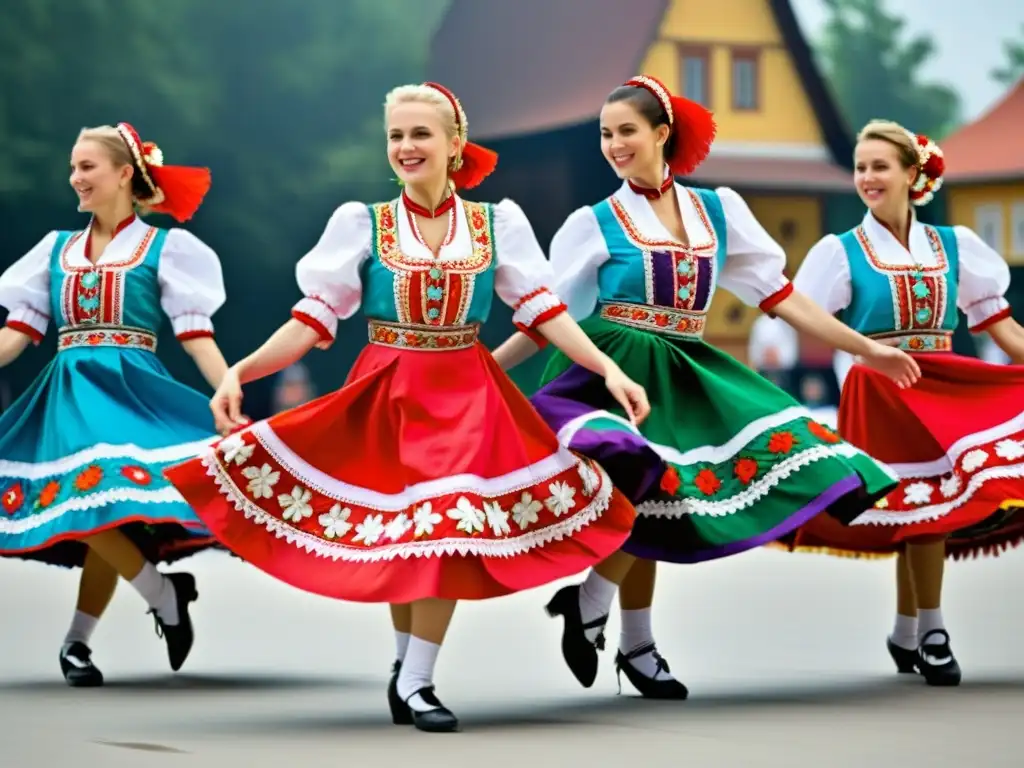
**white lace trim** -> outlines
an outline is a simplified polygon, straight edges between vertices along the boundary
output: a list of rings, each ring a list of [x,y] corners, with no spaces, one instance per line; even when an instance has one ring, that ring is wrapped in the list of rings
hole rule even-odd
[[[536,463],[494,478],[486,478],[471,474],[462,474],[414,484],[395,494],[387,494],[341,481],[309,464],[284,443],[267,422],[259,422],[249,430],[277,463],[308,488],[335,500],[372,508],[384,512],[395,512],[407,509],[426,500],[442,495],[461,492],[478,493],[482,496],[497,497],[528,488],[562,473],[578,464],[579,460],[572,452],[560,446],[556,452]],[[206,452],[204,464],[217,463],[214,453]]]
[[[964,436],[951,445],[945,455],[941,458],[927,462],[893,463],[889,466],[903,479],[936,477],[951,473],[959,458],[969,450],[980,445],[994,442],[1009,435],[1024,430],[1024,412],[1007,421],[985,430]]]
[[[529,299],[516,309],[513,314],[513,323],[532,329],[537,319],[544,313],[559,306],[562,302],[556,294],[545,288],[542,292]]]
[[[513,537],[501,539],[450,538],[407,542],[364,549],[329,541],[297,529],[268,513],[250,501],[235,484],[213,456],[203,456],[203,463],[221,492],[245,518],[264,528],[273,535],[312,555],[337,561],[366,563],[388,561],[398,558],[445,556],[466,556],[511,558],[552,542],[569,538],[596,520],[608,509],[613,489],[610,479],[602,467],[595,465],[601,480],[601,487],[587,505],[571,516],[560,520],[554,524]],[[473,490],[483,496],[492,495],[477,488]]]
[[[142,488],[117,488],[73,498],[51,507],[42,512],[20,519],[0,517],[0,535],[15,535],[22,534],[52,522],[66,513],[100,508],[115,503],[127,502],[150,503],[187,503],[175,488],[166,486],[162,488],[150,490]],[[196,525],[201,522],[196,518]]]
[[[973,475],[964,488],[963,492],[953,499],[940,504],[929,505],[910,511],[872,508],[857,518],[851,525],[874,525],[897,526],[938,520],[965,503],[989,480],[1019,478],[1024,477],[1024,463],[1012,465],[1005,465],[979,471]]]
[[[720,445],[704,445],[683,452],[672,446],[655,443],[645,436],[626,419],[606,411],[594,411],[576,418],[565,424],[558,432],[558,439],[563,445],[568,446],[576,433],[589,421],[595,419],[609,419],[617,422],[630,431],[643,438],[657,455],[665,461],[680,466],[688,466],[701,463],[721,464],[736,456],[745,446],[761,434],[801,418],[815,421],[813,414],[803,406],[791,406],[781,411],[750,422],[725,443]]]
[[[640,503],[636,507],[638,513],[646,517],[675,518],[691,515],[722,517],[733,514],[754,504],[764,497],[777,485],[792,474],[815,461],[836,456],[848,458],[863,453],[849,444],[838,443],[833,445],[818,445],[793,455],[771,468],[764,476],[737,495],[718,501],[711,501],[695,498],[686,498],[670,502],[653,500]]]
[[[205,440],[154,449],[144,449],[132,443],[117,445],[102,443],[56,460],[36,463],[0,460],[0,477],[33,480],[43,479],[51,476],[66,474],[81,466],[102,460],[119,459],[128,459],[143,464],[155,464],[173,461],[183,461],[197,456],[221,438],[216,434]]]

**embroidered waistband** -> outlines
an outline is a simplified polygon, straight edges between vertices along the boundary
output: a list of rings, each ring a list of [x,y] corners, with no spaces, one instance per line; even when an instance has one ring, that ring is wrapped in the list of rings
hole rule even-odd
[[[706,320],[706,314],[675,309],[670,307],[637,304],[608,302],[601,305],[600,317],[609,321],[665,335],[682,338],[699,339],[703,336]]]
[[[130,327],[97,325],[86,327],[65,327],[58,331],[58,351],[81,347],[115,347],[141,349],[155,352],[157,345],[157,335],[144,329]]]
[[[434,326],[392,323],[371,320],[368,325],[370,342],[387,346],[430,351],[455,350],[468,348],[476,343],[479,332],[479,325],[457,326]]]
[[[936,331],[920,330],[912,332],[894,332],[875,334],[869,334],[870,338],[908,352],[948,352],[952,350],[952,344],[953,332],[937,330]]]

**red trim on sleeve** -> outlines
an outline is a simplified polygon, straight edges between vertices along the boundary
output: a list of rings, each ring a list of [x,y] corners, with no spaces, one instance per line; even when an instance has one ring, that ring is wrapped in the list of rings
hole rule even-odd
[[[566,304],[561,303],[540,313],[534,320],[531,325],[532,330],[538,328],[541,324],[545,323],[561,314],[567,310]]]
[[[969,328],[970,333],[980,333],[985,331],[992,326],[1005,319],[1012,317],[1012,311],[1010,307],[1005,308],[973,327]]]
[[[786,299],[790,297],[794,291],[794,287],[792,282],[788,282],[785,286],[762,301],[759,305],[759,309],[766,314],[772,315],[771,310]]]
[[[533,329],[519,323],[514,324],[518,330],[529,338],[541,349],[545,348],[548,343],[547,339],[541,334]]]
[[[194,330],[192,331],[187,331],[177,335],[177,339],[182,342],[199,338],[214,338],[214,332],[210,330]]]
[[[30,325],[16,320],[10,320],[6,322],[6,327],[18,332],[22,333],[28,336],[34,345],[40,344],[44,337],[39,331]]]
[[[303,312],[293,309],[290,316],[317,332],[320,337],[321,341],[328,342],[333,342],[334,337],[324,325],[317,319]]]
[[[515,304],[513,308],[514,311],[519,309],[530,300],[545,293],[549,293],[549,290],[545,287],[541,287],[522,296]]]

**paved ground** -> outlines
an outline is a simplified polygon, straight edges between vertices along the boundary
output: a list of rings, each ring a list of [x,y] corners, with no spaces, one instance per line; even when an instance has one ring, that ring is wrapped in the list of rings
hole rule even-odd
[[[438,669],[439,693],[463,719],[463,734],[427,735],[389,725],[383,692],[393,651],[385,608],[336,603],[292,590],[234,560],[212,553],[189,562],[200,581],[197,646],[183,673],[172,676],[140,599],[123,587],[94,640],[95,655],[110,684],[100,691],[74,691],[64,687],[55,658],[73,603],[74,578],[70,573],[14,561],[0,561],[0,767],[9,768],[120,766],[282,766],[464,766],[619,766],[629,760],[646,768],[799,766],[860,767],[1020,766],[1018,729],[1024,728],[1024,663],[1018,643],[1024,635],[1024,607],[1017,595],[1024,578],[1024,553],[951,566],[946,609],[966,680],[959,690],[936,691],[891,673],[883,642],[892,614],[891,565],[761,551],[700,567],[663,569],[655,620],[662,650],[692,691],[684,704],[648,702],[617,692],[608,652],[598,682],[591,691],[580,690],[564,668],[557,649],[558,627],[541,609],[551,587],[497,601],[461,606]]]

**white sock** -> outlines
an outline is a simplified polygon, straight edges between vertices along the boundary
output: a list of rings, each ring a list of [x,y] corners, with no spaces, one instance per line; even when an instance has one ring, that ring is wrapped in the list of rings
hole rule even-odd
[[[400,697],[407,702],[411,709],[422,712],[437,708],[423,700],[418,691],[433,685],[433,673],[440,647],[441,646],[411,635],[397,682],[397,691]]]
[[[410,641],[411,634],[404,632],[396,631],[395,630],[396,650],[396,659],[400,662],[404,661]]]
[[[76,642],[80,642],[88,646],[90,639],[99,620],[99,618],[90,615],[79,610],[76,610],[70,627],[64,639],[64,647],[66,648]]]
[[[919,609],[918,616],[918,635],[919,641],[923,639],[927,633],[937,629],[945,629],[941,609],[940,607],[935,609]]]
[[[177,605],[177,599],[173,584],[167,577],[160,573],[152,563],[146,562],[140,572],[130,583],[138,592],[164,623],[169,626],[177,625],[179,621]]]
[[[622,654],[627,655],[632,651],[646,645],[654,645],[652,628],[651,607],[642,609],[628,610],[621,610],[621,627],[619,649]],[[627,663],[646,677],[654,679],[672,679],[672,675],[659,668],[658,661],[654,655],[654,648],[640,656],[629,659]]]
[[[890,636],[891,641],[896,645],[907,650],[916,650],[918,647],[918,629],[919,621],[917,616],[907,616],[897,613],[893,630]]]
[[[582,622],[586,624],[608,614],[617,590],[618,585],[604,578],[595,571],[591,570],[581,587],[579,594],[579,604]],[[595,627],[585,631],[586,638],[594,643],[603,631],[603,627]]]

